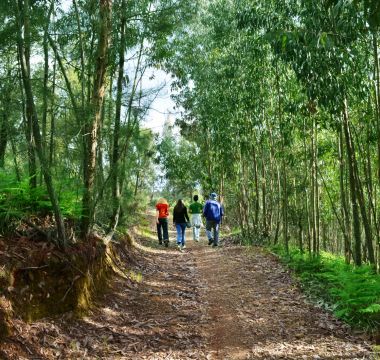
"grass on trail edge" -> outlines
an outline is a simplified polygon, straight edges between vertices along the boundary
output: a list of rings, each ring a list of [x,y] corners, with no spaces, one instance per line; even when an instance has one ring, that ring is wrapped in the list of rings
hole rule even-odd
[[[295,272],[305,293],[312,298],[313,302],[333,312],[339,318],[345,321],[353,327],[368,330],[379,330],[380,326],[380,276],[374,273],[373,269],[369,266],[354,267],[345,263],[343,258],[323,251],[319,256],[311,257],[307,254],[303,254],[297,249],[291,249],[287,255],[284,248],[279,246],[275,246],[269,248],[273,253],[277,254],[284,263]]]

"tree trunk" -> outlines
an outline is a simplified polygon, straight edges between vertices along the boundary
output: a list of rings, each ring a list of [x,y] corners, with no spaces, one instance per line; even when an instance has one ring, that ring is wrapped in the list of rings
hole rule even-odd
[[[115,109],[115,119],[113,137],[113,145],[110,170],[111,174],[111,184],[112,194],[113,210],[110,223],[110,230],[114,232],[118,224],[120,213],[120,201],[121,195],[119,178],[120,174],[119,166],[120,152],[119,140],[120,138],[121,114],[123,87],[125,57],[125,35],[126,19],[123,13],[121,18],[120,29],[119,61],[118,68],[117,91]],[[122,9],[125,5],[125,1],[123,0],[123,4]]]
[[[262,201],[262,233],[266,238],[268,235],[267,215],[266,192],[266,171],[264,157],[264,153],[262,156],[262,162],[261,166],[262,168],[261,177],[262,175],[261,181]]]
[[[311,168],[312,172],[311,176],[312,182],[312,216],[312,225],[313,247],[313,255],[317,255],[319,251],[319,236],[320,232],[319,227],[319,189],[318,182],[317,145],[317,128],[315,118],[313,115],[313,121],[311,141],[312,164]]]
[[[11,135],[10,140],[13,156],[13,160],[15,169],[16,177],[17,181],[21,182],[21,173],[19,169],[19,166],[17,160],[17,152],[16,147],[14,143],[13,137]]]
[[[57,61],[55,57],[53,67],[53,76],[52,91],[51,110],[50,127],[50,131],[49,152],[49,167],[51,167],[53,163],[54,157],[55,145],[54,147],[55,126],[55,99],[56,77],[56,63]]]
[[[4,109],[1,117],[0,128],[0,168],[4,168],[5,164],[5,154],[8,141],[8,114],[7,114],[5,109]]]
[[[344,226],[343,236],[344,238],[344,246],[345,261],[348,265],[351,260],[351,243],[350,238],[351,240],[350,221],[349,210],[347,200],[344,183],[344,173],[345,175],[344,159],[343,152],[344,154],[343,143],[343,124],[339,131],[338,147],[339,161],[339,168],[340,172],[339,173],[340,191],[341,205],[341,209]]]
[[[94,189],[96,173],[96,161],[98,141],[98,130],[101,119],[102,105],[105,89],[105,75],[107,67],[109,43],[109,36],[111,25],[111,16],[112,0],[100,0],[99,21],[100,28],[96,61],[93,91],[90,108],[90,114],[91,118],[86,122],[84,136],[86,144],[86,153],[84,157],[84,193],[82,201],[82,219],[81,228],[83,237],[88,237],[93,222],[94,210]]]
[[[375,88],[375,113],[376,117],[377,135],[377,171],[378,181],[380,184],[380,68],[378,51],[378,47],[377,30],[372,31],[373,49],[374,66]]]
[[[357,196],[358,201],[365,235],[367,255],[369,261],[373,266],[375,263],[375,257],[374,253],[372,231],[370,221],[367,211],[362,183],[360,179],[359,171],[357,162],[355,152],[353,152],[353,161],[355,181],[356,182]],[[352,143],[353,145],[353,138]]]
[[[357,196],[357,186],[355,178],[355,165],[354,167],[355,160],[354,147],[350,130],[348,114],[347,102],[345,99],[343,110],[343,128],[346,142],[347,160],[349,172],[349,180],[351,200],[353,221],[354,243],[354,261],[357,266],[361,266],[362,262],[361,249],[361,243],[360,222],[358,205]]]
[[[49,10],[45,26],[44,27],[43,47],[44,57],[44,68],[43,91],[43,102],[42,109],[43,107],[42,122],[42,145],[45,152],[46,150],[46,136],[47,124],[48,102],[48,90],[49,68],[49,60],[48,37],[48,33],[49,29],[50,17],[52,13],[54,5],[54,1],[52,1]]]
[[[33,143],[32,130],[32,126],[30,122],[26,115],[26,109],[25,90],[24,90],[22,74],[21,73],[19,79],[20,87],[22,110],[23,124],[25,132],[26,139],[27,145],[28,161],[29,183],[30,188],[33,189],[37,187],[37,171],[36,158]],[[22,55],[18,48],[18,55],[19,65],[21,69],[21,59]],[[26,51],[26,54],[29,54],[29,51]]]
[[[287,175],[286,170],[285,159],[282,159],[282,166],[283,174],[282,172],[283,182],[283,200],[282,204],[283,214],[283,238],[284,242],[285,250],[288,255],[289,251],[289,244],[288,223],[288,201],[287,180]]]
[[[255,147],[252,148],[253,162],[254,177],[255,197],[255,224],[255,228],[254,230],[256,235],[259,227],[259,220],[260,204],[259,183],[259,179],[257,161],[257,157],[255,149]]]
[[[53,183],[43,149],[42,140],[39,127],[38,118],[35,106],[31,82],[30,75],[30,24],[30,7],[29,0],[18,0],[17,8],[18,36],[18,49],[19,51],[22,79],[24,87],[26,100],[26,115],[29,123],[31,124],[33,136],[33,144],[36,152],[39,158],[47,189],[52,205],[57,227],[59,245],[62,247],[66,247],[66,239],[64,223],[60,208],[53,184]],[[24,38],[22,35],[22,30],[24,33]]]

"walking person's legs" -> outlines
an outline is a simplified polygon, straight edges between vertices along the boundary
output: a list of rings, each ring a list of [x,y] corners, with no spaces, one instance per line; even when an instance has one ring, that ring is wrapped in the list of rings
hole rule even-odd
[[[192,217],[193,236],[193,238],[194,241],[199,241],[200,233],[201,219],[201,215],[199,214],[193,214]]]
[[[168,220],[166,219],[162,219],[162,224],[161,222],[163,233],[163,240],[166,247],[168,247],[169,240],[168,227]]]
[[[181,224],[182,230],[182,237],[181,242],[182,248],[185,248],[185,234],[187,226],[186,223],[182,223],[184,224]]]
[[[182,231],[181,224],[177,223],[176,224],[176,231],[177,235],[176,242],[178,247],[180,247],[182,243]]]
[[[214,237],[214,241],[213,246],[218,246],[219,244],[219,223],[214,223],[213,227]]]
[[[214,240],[212,236],[212,232],[213,224],[214,222],[211,220],[206,220],[206,233],[208,240],[208,245],[210,245],[212,244]]]
[[[194,230],[194,235],[195,241],[197,241],[198,243],[200,236],[200,225],[197,226],[193,228]]]
[[[162,225],[160,220],[162,219],[158,219],[157,228],[157,232],[159,244],[161,245],[163,240],[162,235]]]

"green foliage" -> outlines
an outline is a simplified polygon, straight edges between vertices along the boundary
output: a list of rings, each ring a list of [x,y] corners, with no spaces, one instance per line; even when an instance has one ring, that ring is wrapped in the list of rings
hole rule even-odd
[[[29,187],[29,179],[25,178],[21,182],[17,182],[13,177],[4,173],[0,173],[0,233],[11,231],[17,224],[21,218],[26,218],[35,215],[39,215],[43,216],[48,214],[52,214],[52,207],[45,187],[39,186],[33,189]],[[68,183],[63,182],[58,185],[65,189],[60,192],[60,203],[63,216],[78,219],[81,212],[81,204],[79,200],[78,195],[74,190],[68,188]]]
[[[373,268],[369,266],[363,266],[358,268],[345,264],[344,258],[323,252],[319,256],[311,257],[307,254],[303,254],[298,250],[292,249],[287,256],[282,247],[272,247],[271,250],[281,257],[285,264],[294,270],[304,289],[317,303],[328,309],[333,311],[336,316],[353,326],[363,328],[374,328],[380,326],[380,277],[374,273]]]

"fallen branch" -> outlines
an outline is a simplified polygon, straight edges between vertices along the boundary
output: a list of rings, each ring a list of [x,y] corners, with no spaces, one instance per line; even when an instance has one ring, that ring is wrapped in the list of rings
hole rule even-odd
[[[47,266],[49,265],[44,265],[42,266],[36,266],[21,268],[18,270],[35,270],[45,268],[49,267]]]
[[[60,302],[64,302],[66,297],[72,288],[73,288],[74,284],[80,277],[78,274],[76,277],[75,276],[70,286],[66,292],[65,293],[63,297],[60,301]]]
[[[47,238],[49,237],[47,233],[37,226],[31,222],[26,219],[22,219],[23,222],[34,229],[35,230],[41,235],[45,236]]]

